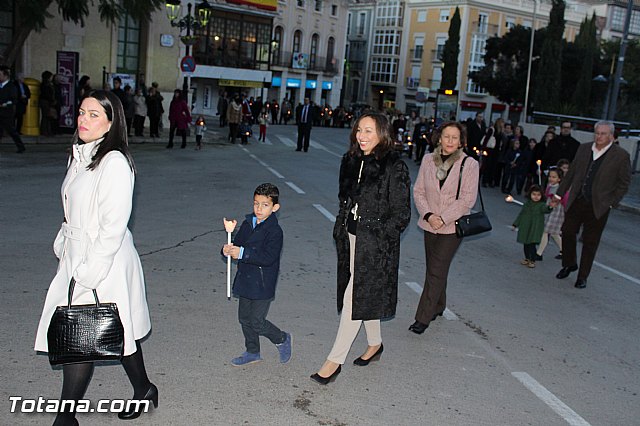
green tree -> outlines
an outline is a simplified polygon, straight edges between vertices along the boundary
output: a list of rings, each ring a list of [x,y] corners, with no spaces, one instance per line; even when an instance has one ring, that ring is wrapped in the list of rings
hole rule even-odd
[[[550,18],[544,43],[542,49],[540,62],[537,73],[536,84],[534,108],[539,111],[553,111],[559,107],[561,92],[562,63],[563,47],[563,37],[565,25],[564,15],[565,7],[565,2],[562,0],[552,0],[552,8],[550,14]]]
[[[471,78],[492,95],[496,97],[501,101],[510,104],[523,103],[525,97],[531,29],[519,25],[512,28],[501,37],[496,36],[488,39],[486,43],[484,60],[485,66],[479,70],[468,74]],[[538,56],[545,37],[546,30],[542,29],[535,32],[535,36],[533,56]],[[534,62],[532,70],[534,73],[537,62]]]
[[[580,68],[577,73],[578,78],[575,90],[573,96],[573,103],[581,115],[591,113],[590,103],[592,82],[593,76],[594,60],[598,53],[599,48],[596,33],[595,13],[590,19],[586,18],[581,24],[579,33],[574,43],[580,55]]]
[[[461,21],[459,8],[457,6],[454,14],[450,21],[450,26],[448,32],[448,38],[444,46],[441,60],[443,61],[443,65],[442,78],[440,88],[447,89],[454,89],[457,85],[457,80],[458,58],[460,51],[459,40],[460,42],[460,31]]]
[[[12,65],[29,35],[33,31],[38,32],[46,28],[46,21],[54,16],[48,11],[52,5],[57,6],[57,11],[65,21],[70,21],[84,26],[85,18],[90,14],[90,8],[97,2],[100,19],[107,24],[116,24],[124,13],[141,22],[148,22],[152,12],[160,8],[166,2],[162,0],[33,0],[0,0],[0,9],[5,10],[14,9],[14,30],[12,38],[7,47],[1,54],[0,61]]]

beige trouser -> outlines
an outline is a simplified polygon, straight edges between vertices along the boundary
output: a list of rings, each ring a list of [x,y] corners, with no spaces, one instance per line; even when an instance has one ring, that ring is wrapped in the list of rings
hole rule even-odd
[[[355,252],[356,235],[349,234],[350,250],[350,279],[343,298],[343,308],[336,338],[332,349],[327,359],[338,364],[344,364],[344,363],[352,344],[356,337],[363,322],[364,323],[368,344],[370,346],[376,346],[382,344],[380,320],[369,320],[365,321],[359,320],[352,320],[352,302]]]

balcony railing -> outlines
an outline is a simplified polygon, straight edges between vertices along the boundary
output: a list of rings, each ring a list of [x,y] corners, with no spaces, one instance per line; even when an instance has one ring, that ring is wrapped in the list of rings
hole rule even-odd
[[[484,21],[474,21],[472,24],[473,33],[488,34],[498,34],[499,26],[495,24],[490,24]]]
[[[326,57],[320,56],[316,56],[315,59],[310,57],[306,69],[311,71],[320,72],[327,74],[337,74],[338,72],[337,64],[332,64]],[[293,68],[292,64],[293,58],[293,52],[289,52],[281,51],[278,59],[277,56],[272,63],[273,66],[288,68]]]

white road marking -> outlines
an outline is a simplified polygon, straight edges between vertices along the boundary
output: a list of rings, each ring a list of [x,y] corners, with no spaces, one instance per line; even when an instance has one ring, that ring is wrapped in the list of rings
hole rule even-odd
[[[269,168],[268,164],[267,164],[261,160],[255,155],[253,154],[249,154],[249,156],[258,162],[258,163],[267,168]]]
[[[332,222],[335,223],[336,219],[336,217],[330,212],[320,204],[313,204],[314,207],[328,219]]]
[[[417,282],[405,282],[405,284],[418,294],[422,294],[423,288],[424,287],[420,286]],[[451,321],[459,319],[456,314],[447,308],[446,307],[443,313],[444,318]]]
[[[277,138],[285,145],[289,147],[296,147],[296,143],[292,140],[286,137],[277,135]]]
[[[265,141],[263,143],[267,145],[272,145],[272,143],[268,137],[265,137]]]
[[[305,192],[293,183],[289,181],[284,182],[296,192],[299,194],[305,194]]]
[[[311,140],[310,142],[310,146],[315,148],[323,150],[332,155],[339,158],[342,158],[342,155],[338,153],[336,153],[331,150],[330,150],[321,144],[315,141]]]
[[[402,269],[398,269],[399,276],[400,275],[402,276],[405,275],[405,273]]]
[[[524,372],[512,372],[511,374],[535,395],[571,425],[578,426],[590,426],[590,424],[539,383],[528,374]]]
[[[266,168],[271,172],[277,177],[283,179],[284,179],[284,176],[271,167],[267,166]]]
[[[615,274],[632,282],[640,285],[640,280],[629,275],[616,270],[616,269],[610,267],[596,261],[592,262],[597,266]]]

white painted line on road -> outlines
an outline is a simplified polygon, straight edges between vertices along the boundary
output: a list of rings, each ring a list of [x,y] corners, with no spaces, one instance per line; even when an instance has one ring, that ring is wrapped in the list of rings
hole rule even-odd
[[[423,288],[424,287],[420,286],[417,282],[405,282],[405,284],[418,294],[422,294]],[[456,314],[447,308],[446,307],[443,313],[444,318],[451,321],[459,319]]]
[[[342,155],[334,152],[331,150],[330,150],[321,144],[315,141],[311,140],[310,142],[310,146],[315,148],[323,150],[330,154],[339,158],[342,158]]]
[[[267,168],[269,168],[269,165],[264,162],[257,157],[257,156],[253,154],[249,154],[249,156],[258,162],[258,163]]]
[[[405,273],[402,269],[398,269],[398,271],[399,275],[404,276],[405,274]]]
[[[405,284],[415,292],[419,294],[421,294],[423,289],[417,282],[405,282]]]
[[[305,194],[305,192],[293,183],[289,181],[284,182],[296,192],[299,194]]]
[[[447,308],[446,307],[443,313],[444,318],[448,320],[456,320],[460,319],[457,317],[457,315]]]
[[[284,179],[284,176],[282,175],[274,169],[272,167],[266,166],[267,169],[271,172],[277,177],[283,179]]]
[[[277,138],[285,145],[289,147],[296,147],[296,143],[292,140],[286,137],[277,135]]]
[[[590,426],[590,424],[539,383],[528,374],[524,372],[512,372],[511,374],[528,389],[572,426]]]
[[[330,212],[320,204],[313,204],[314,207],[328,219],[332,222],[335,223],[336,219],[336,217]]]
[[[616,269],[610,267],[596,261],[592,262],[597,266],[615,274],[632,282],[640,285],[640,280],[631,276],[616,270]]]
[[[267,145],[272,145],[272,143],[268,137],[265,137],[265,139],[263,143],[265,143]]]

